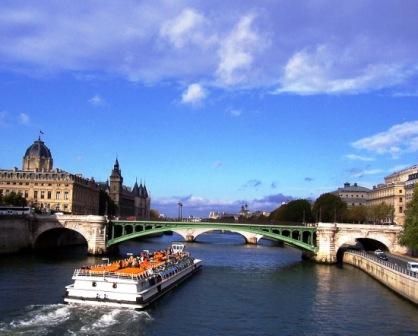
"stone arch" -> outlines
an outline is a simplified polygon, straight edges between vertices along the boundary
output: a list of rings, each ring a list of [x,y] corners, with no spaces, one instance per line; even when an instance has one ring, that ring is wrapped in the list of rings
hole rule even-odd
[[[368,237],[362,237],[354,238],[352,237],[342,242],[338,242],[335,247],[336,256],[336,260],[338,263],[342,263],[344,252],[349,249],[359,250],[374,251],[378,249],[385,251],[390,251],[390,245],[384,237],[376,237],[372,238]]]
[[[37,235],[33,242],[33,248],[37,250],[42,250],[52,248],[68,246],[75,245],[84,245],[88,248],[88,242],[86,238],[78,231],[63,227],[54,227],[44,231]]]
[[[102,254],[106,252],[106,244],[105,240],[106,230],[106,222],[103,216],[51,216],[50,217],[40,218],[37,221],[36,229],[32,236],[32,246],[33,246],[42,233],[52,229],[67,229],[75,231],[81,235],[87,242],[88,250],[88,254]]]

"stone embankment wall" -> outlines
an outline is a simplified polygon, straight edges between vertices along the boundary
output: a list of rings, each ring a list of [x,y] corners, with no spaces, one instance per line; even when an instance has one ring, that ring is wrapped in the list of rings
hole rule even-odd
[[[6,254],[15,253],[25,249],[30,249],[32,246],[32,241],[31,224],[29,220],[20,216],[18,217],[8,216],[6,217],[0,217],[0,254]]]
[[[346,252],[344,254],[343,261],[361,269],[400,295],[418,305],[418,278],[413,277],[391,268],[381,263],[356,253]]]

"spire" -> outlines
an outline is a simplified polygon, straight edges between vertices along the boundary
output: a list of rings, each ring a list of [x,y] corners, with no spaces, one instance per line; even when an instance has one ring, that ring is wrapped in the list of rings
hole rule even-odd
[[[116,169],[119,170],[119,164],[117,156],[116,158],[114,166],[115,171]]]
[[[140,197],[139,188],[137,182],[137,178],[136,181],[132,190],[133,195],[136,197]]]

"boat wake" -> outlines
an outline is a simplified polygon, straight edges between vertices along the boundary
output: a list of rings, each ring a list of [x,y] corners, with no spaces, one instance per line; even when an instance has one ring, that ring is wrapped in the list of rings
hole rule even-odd
[[[53,335],[58,334],[63,335],[101,335],[105,333],[110,333],[113,335],[126,335],[125,325],[131,325],[137,321],[138,329],[142,328],[142,322],[152,321],[151,315],[144,311],[137,311],[125,309],[115,309],[102,307],[76,306],[60,304],[54,304],[52,305],[41,305],[29,306],[22,312],[18,314],[10,321],[0,321],[0,335]]]

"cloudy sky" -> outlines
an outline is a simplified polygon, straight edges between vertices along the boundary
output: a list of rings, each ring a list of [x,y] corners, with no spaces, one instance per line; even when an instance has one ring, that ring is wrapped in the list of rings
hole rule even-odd
[[[272,210],[283,200],[300,197],[314,198],[347,182],[356,182],[369,187],[380,182],[389,172],[417,163],[418,139],[418,1],[268,1],[73,1],[69,2],[4,0],[0,11],[0,168],[20,167],[25,148],[43,131],[43,138],[52,151],[56,167],[105,181],[118,155],[126,185],[132,185],[136,178],[144,180],[152,193],[152,206],[169,214],[175,214],[177,201],[182,200],[185,214],[206,215],[211,210],[236,210],[246,201],[252,209]]]

